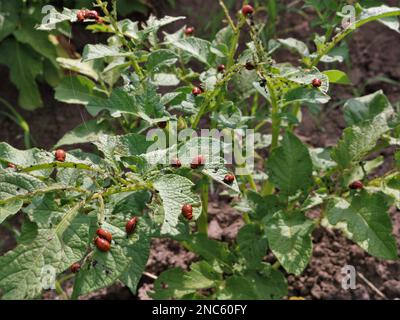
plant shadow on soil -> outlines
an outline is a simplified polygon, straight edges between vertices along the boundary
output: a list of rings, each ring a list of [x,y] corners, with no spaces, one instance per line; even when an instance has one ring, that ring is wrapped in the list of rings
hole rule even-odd
[[[312,260],[302,276],[296,277],[288,275],[289,296],[302,296],[307,299],[391,299],[400,298],[400,261],[381,261],[367,254],[336,231],[321,229],[314,230],[313,237],[314,250]],[[351,66],[342,65],[337,68],[345,68],[355,86],[363,86],[366,80],[378,76],[385,76],[396,81],[400,81],[400,65],[397,60],[400,55],[400,35],[376,23],[364,26],[349,39]],[[46,106],[31,113],[18,109],[30,125],[37,147],[49,149],[67,132],[79,124],[91,118],[82,107],[62,104],[54,100],[54,90],[41,84],[40,89]],[[331,103],[326,106],[320,117],[313,116],[307,109],[303,110],[303,120],[297,132],[303,140],[316,147],[325,147],[334,145],[341,134],[344,127],[341,105],[333,108]],[[188,269],[191,263],[199,258],[182,248],[177,242],[166,239],[154,239],[147,268],[148,272],[157,275],[168,268],[177,267]],[[214,194],[209,205],[209,236],[216,240],[233,241],[243,222],[240,214],[230,207],[226,198],[220,198]],[[153,279],[143,276],[136,296],[120,284],[95,292],[81,299],[149,299],[148,293],[152,288]],[[302,17],[292,13],[281,16],[278,30],[291,29],[290,36],[302,39],[311,32],[309,25]],[[5,141],[18,148],[24,148],[22,134],[19,127],[3,116],[0,120],[0,141]],[[355,290],[342,290],[341,285],[342,278],[341,269],[346,265],[353,265],[358,273],[368,280],[376,289],[366,283],[361,277],[357,277],[357,286]],[[189,12],[197,12],[197,8],[206,7],[203,1],[192,1],[190,9],[183,0],[179,0],[175,11],[160,6],[158,14],[183,15],[190,16]],[[400,87],[384,83],[366,85],[364,95],[382,89],[393,103],[400,101]],[[15,240],[11,232],[0,226],[0,254],[15,247]],[[0,96],[16,105],[17,100],[17,91],[9,81],[0,81]],[[352,97],[351,91],[347,87],[334,86],[333,102]],[[379,175],[389,170],[393,162],[393,148],[382,151],[386,161],[378,170]],[[393,209],[391,214],[394,227],[393,232],[400,248],[400,213]],[[278,60],[296,62],[296,58],[285,52],[281,52]],[[10,225],[19,226],[23,217],[18,215],[10,220]],[[0,65],[0,79],[8,79],[8,70]],[[43,299],[59,299],[54,292],[43,293]],[[202,21],[199,14],[195,20],[188,20],[195,26],[201,26]],[[71,291],[72,282],[67,282],[64,287],[67,292]],[[274,260],[269,254],[265,261]],[[212,6],[216,2],[209,1]]]

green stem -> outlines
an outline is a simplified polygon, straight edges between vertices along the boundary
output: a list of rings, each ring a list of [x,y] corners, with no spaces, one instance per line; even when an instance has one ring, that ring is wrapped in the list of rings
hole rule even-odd
[[[281,266],[280,262],[277,260],[272,266],[272,267],[274,270],[278,270]]]
[[[234,32],[237,32],[237,29],[233,21],[230,16],[229,12],[223,0],[219,0],[219,3],[222,8],[229,23],[231,27]]]
[[[208,180],[207,178],[207,182],[202,185],[201,188],[201,192],[202,210],[201,214],[198,220],[197,221],[198,232],[207,236],[208,236],[208,205],[209,189],[209,185]]]
[[[103,196],[100,194],[99,193],[98,200],[99,205],[98,218],[98,222],[100,226],[104,221],[105,215],[105,208]]]
[[[109,19],[114,29],[115,33],[120,39],[123,45],[126,47],[133,53],[134,51],[126,39],[124,35],[120,30],[118,26],[117,22],[115,18],[109,11],[107,7],[107,4],[104,3],[100,0],[96,0],[98,5],[101,7],[104,13]],[[129,59],[135,71],[141,80],[145,77],[139,65],[133,56],[129,56]]]
[[[292,115],[297,118],[298,114],[300,110],[300,103],[294,103],[292,111]],[[288,129],[290,130],[288,131],[293,131],[293,130],[295,126],[295,124],[290,124]]]
[[[246,224],[250,224],[251,222],[250,218],[248,213],[244,213],[243,215],[243,219]]]
[[[55,168],[65,168],[78,169],[90,171],[102,174],[104,174],[104,172],[95,169],[88,165],[80,163],[68,162],[53,162],[51,163],[47,163],[35,165],[33,165],[29,167],[20,169],[19,171],[25,173]]]
[[[332,42],[327,43],[322,51],[318,53],[318,55],[313,59],[309,65],[309,67],[315,67],[320,61],[323,56],[327,54],[340,42],[346,37],[358,28],[371,21],[377,20],[379,18],[385,18],[399,15],[399,11],[392,11],[394,12],[385,13],[370,19],[366,19],[361,21],[356,22],[354,28],[348,28],[337,34],[331,41]]]
[[[56,292],[59,296],[62,296],[64,300],[68,300],[69,298],[65,291],[63,289],[59,281],[56,280],[55,284],[55,288]]]
[[[71,223],[78,214],[80,210],[81,209],[82,209],[90,198],[91,197],[89,197],[85,199],[76,204],[72,209],[70,209],[61,221],[57,226],[55,230],[55,232],[60,239],[62,239],[62,236],[65,231],[70,225]]]
[[[252,189],[257,192],[257,186],[252,175],[250,174],[248,174],[247,177],[247,179]]]
[[[238,72],[244,67],[240,65],[235,65],[228,69],[228,70],[225,75],[216,85],[214,90],[209,92],[204,93],[206,96],[200,107],[200,108],[195,118],[192,123],[191,127],[192,129],[196,129],[203,115],[207,113],[209,111],[213,104],[211,103],[213,99],[214,99],[218,96],[221,91],[220,88],[221,88]]]
[[[254,131],[257,132],[266,124],[270,121],[267,119],[264,120],[260,122],[255,126]]]
[[[26,148],[28,149],[32,148],[30,132],[30,129],[28,124],[25,120],[12,106],[9,102],[4,99],[0,97],[0,102],[8,108],[12,114],[13,115],[9,115],[10,114],[4,112],[4,114],[8,115],[10,119],[11,119],[17,124],[20,126],[24,133],[24,143]]]
[[[280,116],[279,115],[279,107],[274,87],[273,87],[269,81],[268,80],[266,84],[270,93],[272,109],[271,109],[272,131],[272,140],[270,148],[270,152],[277,147],[279,139],[281,120]]]
[[[8,198],[4,200],[0,200],[0,205],[11,203],[15,201],[29,199],[43,194],[48,193],[59,191],[64,191],[64,192],[68,191],[81,193],[86,194],[84,193],[89,193],[89,191],[79,188],[74,187],[58,186],[53,186],[47,188],[36,190],[32,192],[26,193],[22,195],[19,195]]]

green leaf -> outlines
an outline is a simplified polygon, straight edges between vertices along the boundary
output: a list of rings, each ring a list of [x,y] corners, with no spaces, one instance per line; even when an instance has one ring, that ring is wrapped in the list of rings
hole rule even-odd
[[[387,27],[397,32],[400,32],[400,22],[398,18],[399,17],[392,16],[394,17],[388,17],[379,19],[378,21]]]
[[[245,258],[246,264],[250,268],[257,269],[261,264],[263,258],[266,254],[268,246],[268,241],[266,237],[263,233],[261,229],[258,225],[253,224],[243,226],[239,231],[237,238],[237,248],[240,254]]]
[[[139,36],[142,41],[146,40],[151,34],[155,34],[160,28],[164,26],[180,20],[185,19],[185,17],[181,16],[176,17],[166,16],[160,19],[157,19],[154,15],[150,15],[150,16],[147,21],[143,25],[143,29],[139,32]],[[151,38],[150,41],[152,41]]]
[[[280,204],[279,198],[275,195],[271,195],[263,196],[256,192],[250,190],[246,194],[248,202],[253,210],[250,213],[251,218],[257,221],[263,221],[266,225],[271,218],[272,218],[273,214],[283,208],[282,202]]]
[[[82,57],[82,62],[86,62],[97,59],[101,59],[109,57],[123,57],[131,55],[133,53],[125,52],[121,52],[118,47],[113,47],[101,44],[92,45],[90,44],[86,46],[85,45],[84,51]]]
[[[305,191],[312,183],[312,162],[307,147],[294,135],[292,133],[286,132],[283,138],[281,146],[273,150],[273,151],[267,161],[267,170],[271,180],[283,193],[290,195],[294,194],[299,190]]]
[[[119,278],[131,291],[134,294],[136,294],[137,287],[139,282],[142,277],[142,274],[145,270],[149,256],[150,252],[150,238],[145,239],[141,238],[134,244],[125,247],[126,252],[125,255],[131,259],[127,266]]]
[[[191,271],[185,272],[179,268],[173,268],[163,272],[154,284],[154,289],[155,293],[151,297],[158,300],[172,298],[180,299],[185,295],[196,292],[197,290],[213,288],[216,284],[216,280],[220,277],[206,261],[201,261],[192,264],[190,267]]]
[[[156,86],[177,86],[180,82],[179,78],[174,74],[172,73],[156,73],[158,74],[154,74],[151,80],[151,83]]]
[[[94,91],[96,84],[92,81],[86,77],[82,76],[72,76],[68,77],[65,77],[60,83],[55,90],[55,98],[59,101],[71,104],[80,104],[87,105],[92,98],[96,96],[102,97],[98,92]]]
[[[313,163],[314,169],[316,169],[322,171],[327,171],[327,170],[336,166],[336,164],[332,159],[330,154],[330,150],[322,148],[310,148],[309,150],[311,158]]]
[[[221,289],[217,294],[217,298],[223,300],[277,300],[282,298],[287,295],[287,282],[281,272],[274,270],[269,266],[266,265],[262,275],[254,271],[248,271],[242,275],[234,275],[226,279],[225,288]]]
[[[164,211],[164,218],[161,230],[161,234],[167,234],[174,235],[178,234],[177,226],[180,218],[182,215],[181,210],[183,205],[188,204],[193,205],[193,220],[197,220],[199,218],[201,211],[201,201],[198,195],[191,190],[194,185],[193,182],[186,178],[175,174],[168,174],[158,177],[154,182],[154,187],[159,193],[160,198],[161,198]]]
[[[114,196],[110,203],[111,208],[110,209],[114,220],[117,214],[123,217],[123,221],[125,221],[133,215],[131,214],[136,215],[141,212],[146,208],[151,196],[151,192],[147,191],[141,191],[128,193],[128,194],[124,193],[115,195]]]
[[[184,240],[185,247],[202,257],[212,265],[215,270],[222,273],[223,271],[231,272],[234,261],[234,257],[229,249],[227,244],[219,241],[208,239],[207,235],[200,234],[196,234]]]
[[[24,241],[13,250],[0,257],[0,287],[3,291],[2,299],[32,299],[38,296],[44,288],[54,288],[55,278],[57,274],[66,270],[72,263],[80,260],[85,253],[88,243],[89,218],[86,216],[79,216],[73,220],[64,233],[62,237],[58,236],[54,229],[39,229],[37,236],[32,242]]]
[[[61,65],[62,68],[85,75],[96,81],[98,80],[99,76],[96,70],[94,69],[93,62],[84,62],[80,59],[57,58],[57,62]]]
[[[229,184],[224,181],[225,176],[228,174],[233,174],[225,167],[223,159],[221,157],[220,161],[212,163],[206,163],[202,169],[201,172],[216,181],[224,185],[233,191],[237,193],[240,193],[239,185],[238,185],[236,176],[233,182]]]
[[[322,104],[329,102],[330,98],[327,94],[324,93],[319,90],[317,90],[309,88],[300,87],[291,90],[286,93],[284,97],[286,103],[292,103],[297,102],[301,103]]]
[[[349,172],[345,172],[343,176],[343,185],[347,186],[354,181],[359,180],[363,180],[365,176],[369,175],[372,172],[379,167],[384,163],[384,156],[380,156],[370,161],[363,161],[362,165],[356,166],[351,170]]]
[[[338,70],[329,70],[322,72],[329,78],[329,82],[331,83],[342,84],[351,84],[351,80],[350,80],[345,72]]]
[[[312,254],[312,248],[311,233],[314,227],[313,221],[305,218],[303,213],[299,211],[287,212],[280,211],[276,213],[268,223],[265,228],[271,250],[288,273],[292,273],[296,275],[300,275],[308,264]]]
[[[17,200],[12,202],[4,204],[0,204],[0,224],[8,218],[8,217],[13,215],[17,213],[21,209],[23,205],[23,201],[21,200]]]
[[[26,168],[30,166],[39,164],[52,162],[54,160],[54,156],[52,153],[35,148],[27,150],[20,150],[16,149],[8,144],[3,142],[4,143],[0,143],[0,161],[7,163],[11,163],[16,165],[17,167]],[[36,176],[43,176],[47,177],[51,172],[52,170],[47,169],[43,170],[34,171]]]
[[[316,67],[310,70],[306,69],[302,69],[291,66],[291,65],[284,64],[281,66],[277,66],[281,73],[281,77],[288,79],[293,82],[299,84],[301,84],[308,87],[299,89],[310,89],[313,91],[325,93],[325,97],[329,89],[329,79],[325,74],[320,72]],[[321,80],[322,84],[318,89],[312,87],[312,81],[317,78]]]
[[[201,168],[201,172],[218,182],[238,193],[240,192],[236,178],[232,184],[228,184],[223,181],[225,177],[230,171],[226,169],[224,160],[221,156],[223,153],[223,144],[217,139],[206,137],[200,137],[191,139],[183,144],[179,149],[177,157],[181,162],[183,166],[189,167],[195,156],[202,155],[205,157],[206,161],[205,165]]]
[[[343,199],[339,198],[335,199],[329,206],[327,212],[327,218],[332,225],[336,225],[340,222],[344,222],[350,238],[354,241],[362,248],[370,254],[383,259],[397,259],[397,251],[396,242],[392,234],[392,224],[388,212],[390,204],[384,194],[380,192],[371,194],[364,190],[353,196],[350,203]]]
[[[106,120],[100,120],[91,120],[83,123],[67,133],[60,139],[54,147],[55,148],[65,145],[79,144],[97,141],[101,136],[112,133],[113,129],[110,123]]]
[[[347,168],[359,162],[373,149],[378,141],[389,129],[387,122],[387,115],[384,113],[379,113],[373,120],[361,123],[363,124],[353,126],[345,129],[343,136],[336,147],[332,151],[331,155],[333,160],[336,161],[339,166],[343,168]]]
[[[158,72],[160,68],[164,67],[165,66],[170,66],[174,64],[178,61],[178,57],[173,51],[165,49],[161,49],[151,52],[150,54],[147,61],[146,67],[149,72]]]
[[[19,21],[19,15],[22,6],[22,2],[14,1],[0,0],[0,42],[11,34],[16,28]]]
[[[121,136],[105,135],[101,135],[98,140],[93,142],[96,146],[105,156],[105,158],[113,162],[116,160],[118,161],[123,157],[128,157],[145,153],[152,142],[146,140],[146,136],[135,134],[129,134]]]
[[[20,106],[28,110],[33,110],[42,106],[42,101],[36,81],[37,77],[42,74],[43,66],[40,60],[24,45],[22,45],[12,38],[10,38],[3,41],[0,45],[0,64],[6,65],[10,70],[10,77],[12,82],[19,89],[19,102]]]
[[[6,203],[8,201],[13,201],[18,200],[18,197],[22,197],[41,189],[45,189],[46,185],[39,179],[27,174],[23,173],[10,172],[4,171],[0,171],[0,202]]]
[[[138,40],[139,40],[139,22],[137,21],[134,22],[128,19],[123,19],[125,20],[118,21],[118,26],[122,33],[126,36],[133,39]]]
[[[32,15],[23,14],[21,18],[21,25],[13,34],[17,40],[21,43],[27,44],[35,50],[39,54],[47,59],[58,69],[60,69],[56,61],[57,53],[56,48],[50,41],[48,32],[39,31],[34,29],[34,27],[36,20]]]
[[[41,228],[46,228],[51,229],[52,225],[56,225],[57,219],[62,218],[66,213],[66,208],[60,206],[55,200],[55,195],[50,193],[45,195],[38,197],[33,198],[31,204],[22,210],[31,218],[29,219],[34,222]]]
[[[367,8],[363,8],[361,13],[356,22],[356,27],[359,27],[363,25],[368,22],[380,19],[389,17],[400,16],[400,8],[395,7],[391,7],[384,5],[379,6]]]
[[[278,39],[278,42],[282,44],[285,47],[295,52],[296,52],[302,56],[309,56],[309,50],[306,44],[303,42],[299,40],[292,38],[289,38],[285,39]]]
[[[113,238],[110,251],[106,252],[102,252],[98,249],[94,249],[93,254],[82,266],[76,277],[73,294],[74,299],[80,295],[86,294],[95,290],[109,286],[119,280],[123,281],[135,294],[137,284],[144,270],[148,257],[150,249],[150,228],[148,219],[144,218],[140,218],[134,232],[131,236],[127,237],[124,229],[126,220],[114,219],[112,215],[107,215],[108,219],[111,223],[103,223],[102,227],[113,233]]]
[[[164,106],[161,102],[161,97],[156,91],[155,87],[149,83],[145,83],[142,87],[136,88],[130,92],[123,88],[117,88],[113,90],[111,96],[107,99],[92,97],[86,107],[88,111],[92,116],[96,116],[100,111],[105,110],[109,111],[112,117],[121,117],[122,113],[132,114],[141,118],[151,124],[159,122],[161,118],[165,118],[166,115]]]
[[[347,100],[344,106],[344,115],[347,126],[357,125],[367,120],[372,120],[379,114],[387,110],[392,110],[392,107],[388,99],[381,90],[380,90],[372,94],[357,98],[354,98]]]
[[[199,38],[193,37],[183,39],[179,39],[178,41],[169,42],[169,44],[183,51],[188,54],[192,57],[207,65],[212,65],[213,61],[215,60],[215,56],[213,52],[211,52],[211,43],[205,40]]]
[[[48,9],[46,13],[46,14],[43,18],[43,23],[40,25],[36,27],[36,29],[46,31],[48,31],[56,29],[57,24],[65,21],[76,22],[77,20],[77,12],[80,10],[71,10],[67,8],[64,8],[62,12],[58,12],[54,7],[50,7],[49,11]]]
[[[110,112],[111,116],[116,117],[120,117],[122,113],[136,114],[138,111],[135,106],[135,102],[134,98],[121,88],[117,88],[112,91],[111,95],[108,99],[93,97],[89,100],[86,107],[89,113],[93,116],[97,116],[102,110],[106,110]]]

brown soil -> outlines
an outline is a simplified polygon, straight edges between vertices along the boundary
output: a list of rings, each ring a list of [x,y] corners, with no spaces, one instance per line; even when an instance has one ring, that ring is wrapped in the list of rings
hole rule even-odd
[[[301,277],[288,276],[290,296],[302,296],[308,299],[383,299],[382,293],[388,299],[400,298],[400,262],[392,261],[381,261],[368,255],[337,232],[318,228],[313,234],[314,251],[312,261]],[[381,75],[400,82],[400,65],[398,61],[400,54],[400,35],[376,23],[372,23],[356,32],[349,41],[351,62],[346,68],[345,64],[336,66],[347,71],[356,87],[361,90],[367,80]],[[46,86],[41,86],[42,96],[46,106],[34,112],[28,112],[16,108],[29,123],[36,146],[48,149],[52,147],[64,133],[90,118],[83,107],[62,104],[53,99],[54,91]],[[305,108],[303,121],[297,132],[310,144],[322,147],[334,145],[345,127],[340,105],[334,108],[330,102],[320,116],[314,116]],[[166,239],[155,239],[153,243],[147,269],[149,273],[157,275],[168,268],[176,266],[186,269],[197,257],[184,249],[176,242]],[[243,222],[240,214],[213,195],[213,200],[209,206],[209,236],[217,240],[232,241]],[[137,296],[132,295],[129,290],[120,285],[98,291],[84,298],[89,299],[148,299],[148,293],[152,287],[152,279],[144,275]],[[203,1],[192,1],[189,8],[186,1],[178,0],[175,11],[163,6],[155,5],[159,14],[196,16],[189,19],[191,26],[200,27],[204,21],[200,17],[206,16],[197,14],[199,8],[209,8],[208,4],[215,5],[216,1],[209,1],[206,6]],[[20,128],[8,119],[0,116],[0,141],[5,141],[19,148],[24,148],[23,139]],[[297,15],[291,14],[290,18],[286,16],[282,17],[278,30],[291,30],[290,36],[304,38],[310,31],[309,25]],[[382,88],[393,104],[400,100],[400,86],[380,82],[376,84],[367,85],[361,95],[368,94]],[[353,265],[358,273],[356,290],[342,290],[341,285],[341,268],[347,264]],[[15,241],[11,232],[4,227],[0,227],[0,254],[15,246]],[[9,81],[0,81],[0,96],[16,105],[17,91]],[[334,86],[333,102],[350,97],[354,94],[350,88]],[[392,216],[394,232],[400,249],[400,214],[393,209]],[[384,165],[380,170],[385,171],[390,169],[393,149],[383,151],[386,160]],[[0,65],[0,79],[8,79],[8,70]],[[10,225],[18,226],[21,219],[17,216],[10,220]],[[57,299],[53,293],[47,293],[43,296],[47,299]],[[296,59],[283,52],[279,59]],[[81,48],[86,39],[80,39],[77,48]],[[66,283],[67,290],[71,289],[71,283]],[[372,284],[364,282],[362,276]]]

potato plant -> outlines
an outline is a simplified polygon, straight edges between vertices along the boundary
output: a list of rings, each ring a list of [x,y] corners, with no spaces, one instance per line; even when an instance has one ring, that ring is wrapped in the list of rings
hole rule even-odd
[[[301,106],[327,104],[330,99],[329,93],[337,85],[350,84],[347,74],[335,69],[320,70],[344,59],[334,48],[355,30],[370,21],[378,21],[393,27],[400,9],[386,6],[364,8],[357,4],[355,22],[337,26],[330,37],[314,35],[315,52],[303,42],[294,38],[261,40],[265,21],[257,18],[257,9],[247,4],[232,18],[223,1],[219,1],[227,22],[211,42],[197,37],[194,28],[186,25],[172,34],[160,29],[185,17],[151,17],[143,24],[128,19],[118,20],[116,1],[97,0],[92,8],[66,9],[54,13],[50,22],[36,27],[40,30],[51,30],[61,23],[86,23],[89,30],[109,35],[106,43],[87,44],[80,59],[57,58],[58,65],[71,72],[55,90],[55,98],[65,103],[82,105],[94,118],[63,136],[52,152],[38,149],[18,150],[5,143],[0,143],[0,223],[21,211],[23,222],[17,246],[0,257],[0,288],[3,299],[30,299],[39,297],[43,289],[53,288],[66,297],[61,284],[67,279],[74,278],[73,299],[120,281],[134,292],[146,266],[152,238],[167,237],[174,239],[200,257],[187,272],[174,267],[162,273],[155,282],[152,297],[160,299],[280,299],[287,296],[286,274],[301,275],[312,255],[311,234],[316,227],[336,228],[370,254],[379,258],[395,260],[398,256],[389,211],[390,206],[399,207],[400,153],[396,151],[394,167],[382,176],[372,175],[384,160],[379,151],[399,144],[399,120],[397,112],[382,91],[349,100],[342,106],[347,127],[337,145],[331,148],[314,148],[304,143],[296,134],[296,127],[301,121]],[[234,174],[247,163],[226,163],[224,154],[221,142],[213,137],[192,137],[174,142],[170,135],[165,148],[153,149],[154,143],[145,136],[152,129],[161,134],[174,130],[206,128],[220,129],[233,135],[251,128],[255,133],[255,169]],[[218,190],[234,198],[232,205],[242,213],[245,223],[232,244],[209,239],[207,210],[209,190]],[[297,65],[275,62],[274,53],[281,47],[294,51],[300,57]],[[269,264],[264,257],[270,252],[275,256],[275,263]],[[86,151],[74,148],[75,144],[87,144]],[[310,210],[318,210],[318,217],[309,217]]]
[[[43,13],[47,13],[53,5],[80,6],[91,5],[91,0],[66,0],[62,1],[40,0],[33,0],[29,1],[21,0],[10,1],[6,0],[0,0],[0,64],[7,66],[10,73],[10,79],[19,91],[19,98],[18,102],[21,107],[28,110],[33,110],[43,106],[43,100],[39,90],[39,83],[46,83],[55,88],[63,77],[62,69],[55,59],[59,56],[67,57],[71,54],[62,42],[64,36],[71,36],[71,29],[68,23],[60,24],[52,30],[50,38],[48,33],[35,29],[35,25],[39,24],[43,18]],[[129,14],[134,10],[146,14],[147,10],[145,5],[137,1],[120,0],[119,7],[124,9],[124,13]]]

